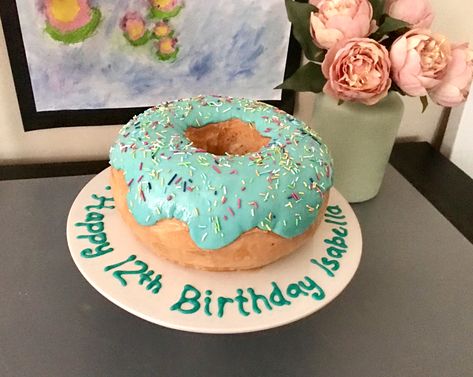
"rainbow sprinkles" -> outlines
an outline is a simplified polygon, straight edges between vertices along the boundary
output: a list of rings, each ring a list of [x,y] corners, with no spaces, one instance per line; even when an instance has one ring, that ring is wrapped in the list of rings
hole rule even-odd
[[[110,150],[110,163],[115,169],[124,171],[129,188],[127,203],[132,214],[140,225],[150,226],[163,219],[177,219],[187,224],[191,238],[201,249],[214,250],[230,244],[245,232],[253,228],[270,231],[286,238],[291,238],[304,233],[315,220],[323,201],[323,194],[332,187],[332,163],[326,147],[306,125],[292,116],[274,107],[252,100],[212,96],[199,96],[193,98],[164,103],[148,110],[132,119],[120,132],[118,139]],[[183,134],[190,127],[203,127],[208,124],[226,121],[235,118],[239,119],[255,128],[260,134],[270,139],[269,143],[256,152],[245,155],[215,155],[195,147]]]

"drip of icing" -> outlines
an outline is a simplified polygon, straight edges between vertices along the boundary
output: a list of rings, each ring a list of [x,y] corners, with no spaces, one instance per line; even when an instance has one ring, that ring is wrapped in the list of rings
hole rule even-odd
[[[243,233],[253,228],[271,231],[285,238],[291,238],[304,233],[316,218],[323,200],[323,194],[332,187],[332,162],[326,147],[317,136],[302,122],[277,108],[252,100],[210,96],[201,96],[188,99],[164,103],[135,117],[123,127],[116,142],[110,150],[110,163],[114,168],[124,171],[129,190],[127,202],[131,212],[139,224],[149,226],[161,220],[174,218],[182,221],[188,225],[191,238],[200,248],[211,250],[223,247],[233,242]],[[226,121],[237,118],[255,127],[258,132],[272,140],[259,151],[242,156],[236,155],[216,156],[196,148],[184,135],[187,128]]]

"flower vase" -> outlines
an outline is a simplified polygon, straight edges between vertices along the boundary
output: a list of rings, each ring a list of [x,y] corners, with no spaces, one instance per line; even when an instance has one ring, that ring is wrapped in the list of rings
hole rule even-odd
[[[316,95],[311,126],[321,137],[328,146],[334,162],[334,180],[335,188],[351,203],[363,202],[374,198],[379,192],[388,162],[400,125],[404,110],[403,101],[397,93],[391,91],[388,96],[373,106],[369,106],[359,103],[345,102],[339,105],[338,101],[327,95],[322,93]]]

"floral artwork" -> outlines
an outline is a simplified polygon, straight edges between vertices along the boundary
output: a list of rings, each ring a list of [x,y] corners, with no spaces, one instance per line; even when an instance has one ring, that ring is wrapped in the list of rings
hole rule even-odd
[[[206,94],[281,101],[283,91],[274,89],[284,78],[289,48],[290,26],[282,0],[241,0],[237,2],[224,0],[88,0],[15,0],[36,113],[76,110],[108,110],[150,107],[160,102]]]
[[[146,18],[136,11],[128,11],[123,17],[120,24],[124,36],[132,46],[140,46],[151,43],[155,50],[156,57],[161,61],[174,62],[177,58],[179,51],[177,44],[178,39],[174,37],[175,31],[170,23],[170,19],[177,16],[183,7],[182,1],[174,0],[151,0],[149,3],[150,7]]]
[[[90,7],[87,0],[44,0],[43,8],[46,19],[46,24],[45,31],[55,40],[68,44],[79,43],[92,36],[99,24],[101,19],[101,14],[98,8],[94,8]]]
[[[172,37],[167,36],[159,39],[154,45],[157,51],[156,53],[159,59],[163,61],[174,61],[177,57],[179,50],[177,46],[177,39]]]
[[[303,91],[323,92],[340,101],[358,102],[367,105],[374,105],[387,96],[389,91],[396,91],[403,95],[420,97],[425,111],[429,98],[439,105],[447,107],[457,106],[465,101],[468,95],[473,78],[473,53],[467,43],[452,43],[443,35],[430,30],[434,15],[430,0],[310,0],[308,4],[286,0],[286,6],[289,18],[294,27],[294,34],[303,48],[306,56],[311,61],[278,87]]]
[[[145,21],[138,12],[127,12],[122,19],[120,23],[120,26],[123,31],[123,34],[130,44],[134,46],[139,46],[144,44],[148,42],[150,37],[150,33],[146,26]]]
[[[183,6],[178,0],[149,0],[151,8],[149,14],[150,18],[155,19],[169,19],[177,16],[180,12]]]

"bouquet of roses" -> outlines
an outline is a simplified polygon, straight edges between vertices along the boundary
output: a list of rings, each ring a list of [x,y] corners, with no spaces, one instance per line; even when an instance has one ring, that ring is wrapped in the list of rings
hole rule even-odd
[[[342,102],[348,101],[374,105],[386,96],[391,89],[403,95],[420,97],[425,111],[429,97],[436,103],[443,106],[450,107],[458,105],[466,100],[473,77],[473,54],[467,43],[459,44],[450,43],[444,35],[433,33],[430,29],[433,19],[433,12],[429,0],[311,0],[307,3],[290,0],[285,0],[289,20],[292,22],[294,36],[300,44],[309,62],[277,88],[301,91],[323,92]]]

